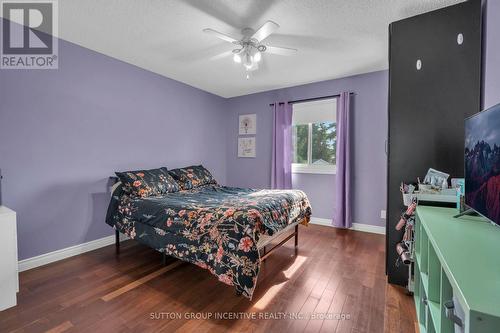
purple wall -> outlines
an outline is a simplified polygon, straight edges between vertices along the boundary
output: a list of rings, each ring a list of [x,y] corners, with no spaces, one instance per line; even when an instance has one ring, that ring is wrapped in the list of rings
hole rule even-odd
[[[334,212],[333,212],[335,197],[334,191],[335,175],[310,174],[301,174],[292,174],[292,184],[293,188],[300,189],[306,193],[311,203],[313,210],[313,215],[314,217],[330,219],[333,217]]]
[[[484,38],[485,44],[484,49],[485,53],[484,74],[484,109],[500,103],[500,0],[488,0],[486,4],[486,11],[485,34]]]
[[[225,181],[226,169],[225,148],[225,99],[194,88],[67,42],[60,41],[60,62],[58,70],[0,70],[0,167],[4,173],[3,190],[4,204],[18,212],[18,232],[19,258],[23,259],[113,234],[112,229],[104,223],[109,194],[107,190],[107,177],[117,170],[166,166],[170,168],[197,163],[204,163],[221,183]]]
[[[272,119],[268,103],[328,95],[347,90],[355,92],[353,112],[354,120],[354,222],[378,225],[385,225],[378,215],[386,205],[386,157],[384,148],[387,131],[387,72],[378,72],[233,98],[227,100],[64,41],[60,41],[60,70],[41,70],[37,71],[5,70],[0,71],[0,166],[5,177],[3,184],[4,203],[18,212],[19,259],[23,259],[113,234],[103,221],[108,200],[107,178],[115,170],[155,167],[162,165],[172,168],[193,163],[202,163],[212,170],[216,178],[228,185],[269,188],[270,180],[271,133]],[[484,105],[488,107],[500,102],[500,0],[489,0],[486,7]],[[310,197],[315,217],[331,218],[333,211],[335,175],[294,174],[293,186],[304,190]],[[258,113],[257,144],[257,159],[239,159],[236,154],[238,114]]]
[[[353,222],[383,226],[386,222],[380,218],[380,210],[385,209],[386,203],[386,165],[385,142],[387,135],[387,109],[388,77],[387,70],[334,80],[320,82],[299,86],[232,98],[228,100],[230,116],[227,126],[227,158],[228,162],[227,175],[228,184],[236,186],[265,188],[270,186],[272,119],[272,113],[268,104],[277,101],[294,100],[335,94],[345,90],[355,92],[353,107],[354,136],[353,140],[354,158],[354,197]],[[326,175],[295,174],[293,178],[294,187],[304,190],[310,198],[313,208],[313,217],[331,218],[333,214],[334,191],[335,175]],[[237,158],[237,134],[238,114],[257,113],[256,158]]]

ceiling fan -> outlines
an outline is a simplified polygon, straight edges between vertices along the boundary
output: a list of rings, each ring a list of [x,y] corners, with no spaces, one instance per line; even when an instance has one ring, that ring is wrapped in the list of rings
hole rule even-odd
[[[262,59],[262,54],[267,53],[288,56],[296,53],[297,49],[282,47],[271,46],[262,44],[262,42],[279,28],[278,24],[272,21],[266,21],[259,29],[255,31],[251,28],[245,28],[241,31],[243,36],[240,40],[234,37],[209,28],[204,29],[203,31],[220,39],[234,44],[236,48],[229,52],[223,53],[213,58],[217,58],[232,53],[234,62],[238,63],[242,63],[247,72],[253,71],[258,69],[258,64]],[[249,77],[247,73],[247,78]]]

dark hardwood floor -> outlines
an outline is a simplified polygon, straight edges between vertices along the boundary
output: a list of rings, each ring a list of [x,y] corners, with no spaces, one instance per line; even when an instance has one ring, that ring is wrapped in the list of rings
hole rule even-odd
[[[0,312],[0,332],[159,332],[364,332],[415,332],[415,312],[412,298],[406,295],[404,290],[387,284],[384,269],[384,236],[312,225],[308,227],[300,227],[299,248],[296,254],[291,241],[277,250],[263,263],[253,301],[236,296],[233,288],[222,284],[206,271],[188,263],[174,262],[168,266],[161,266],[161,254],[131,241],[122,242],[121,254],[116,257],[113,245],[25,272],[20,274],[20,290],[17,307]],[[219,318],[222,316],[239,316],[239,319]],[[340,319],[333,314],[344,316]]]

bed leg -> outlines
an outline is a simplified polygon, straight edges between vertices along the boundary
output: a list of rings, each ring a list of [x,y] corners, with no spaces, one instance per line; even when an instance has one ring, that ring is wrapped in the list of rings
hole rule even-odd
[[[164,252],[162,252],[162,265],[164,266],[166,265],[167,257],[166,253]]]
[[[115,244],[116,254],[119,254],[120,252],[120,240],[119,231],[117,230],[115,230]]]
[[[295,246],[297,249],[298,245],[298,225],[296,225],[295,228]]]

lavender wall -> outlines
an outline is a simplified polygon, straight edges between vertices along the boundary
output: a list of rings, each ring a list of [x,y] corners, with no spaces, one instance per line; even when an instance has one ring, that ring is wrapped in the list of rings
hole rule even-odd
[[[328,95],[347,90],[355,92],[353,111],[354,121],[354,222],[384,226],[379,214],[386,204],[386,159],[384,148],[387,130],[387,72],[378,72],[233,98],[227,100],[69,43],[60,40],[60,69],[35,71],[2,70],[0,74],[0,166],[4,174],[4,203],[18,212],[19,258],[23,259],[110,235],[111,230],[103,221],[108,200],[107,178],[115,170],[163,166],[174,167],[195,163],[205,163],[221,182],[236,186],[269,187],[270,181],[271,132],[272,120],[268,103]],[[485,27],[485,52],[484,105],[488,107],[500,102],[500,0],[488,0]],[[333,211],[335,176],[294,174],[293,185],[307,192],[311,200],[315,217],[331,218]],[[257,159],[240,159],[236,157],[237,127],[238,114],[258,113]]]
[[[309,174],[292,174],[292,184],[293,188],[300,189],[304,191],[307,194],[313,208],[313,215],[314,217],[330,219],[333,217],[333,204],[335,197],[334,193],[335,175]]]
[[[109,194],[107,190],[107,177],[117,170],[166,166],[170,168],[203,162],[213,172],[216,178],[224,182],[226,173],[225,144],[225,99],[202,91],[64,41],[60,41],[60,70],[2,70],[0,74],[0,167],[4,173],[3,192],[4,204],[18,212],[18,232],[19,258],[23,259],[113,234],[112,229],[104,223]]]
[[[487,108],[496,104],[500,103],[500,0],[488,0],[486,4],[486,9],[484,39],[485,43],[484,48],[485,54],[484,61],[484,107]]]
[[[354,176],[354,201],[353,222],[383,226],[386,222],[380,218],[380,210],[385,209],[386,203],[386,165],[385,142],[387,135],[387,110],[388,76],[386,71],[382,71],[334,80],[320,82],[299,86],[232,98],[228,100],[229,118],[227,129],[227,158],[228,162],[227,181],[229,185],[248,187],[269,187],[270,183],[271,155],[272,115],[269,103],[276,101],[294,100],[335,94],[345,90],[355,92],[353,104],[353,122]],[[333,213],[335,175],[325,175],[295,174],[293,178],[294,187],[304,190],[310,198],[313,208],[313,217],[331,218]],[[256,159],[237,158],[237,134],[238,114],[257,113]]]

